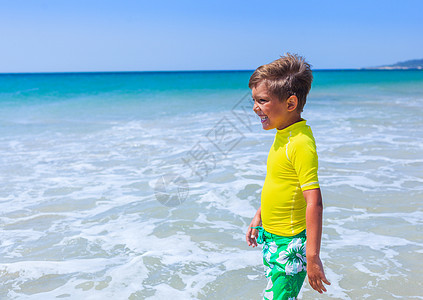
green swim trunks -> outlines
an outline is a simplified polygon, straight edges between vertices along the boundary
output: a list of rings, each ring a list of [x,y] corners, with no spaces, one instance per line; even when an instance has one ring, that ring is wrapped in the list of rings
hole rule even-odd
[[[264,293],[264,300],[289,300],[296,299],[303,284],[306,274],[306,234],[305,230],[297,235],[290,237],[285,237],[269,233],[260,226],[253,228],[259,231],[257,243],[263,244],[263,261],[265,268],[265,275],[268,279],[268,283]]]

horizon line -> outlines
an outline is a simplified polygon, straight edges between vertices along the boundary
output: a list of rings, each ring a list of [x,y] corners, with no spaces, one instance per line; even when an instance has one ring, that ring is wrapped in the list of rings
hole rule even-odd
[[[155,70],[133,71],[55,71],[47,72],[43,71],[31,72],[0,72],[0,75],[54,75],[77,74],[111,74],[134,73],[190,73],[213,72],[254,72],[254,69],[223,69],[221,70]],[[387,71],[386,69],[372,68],[328,68],[326,69],[312,69],[312,71],[374,71]],[[403,71],[408,69],[399,69]],[[396,71],[394,69],[388,71]],[[414,70],[413,68],[408,70]]]

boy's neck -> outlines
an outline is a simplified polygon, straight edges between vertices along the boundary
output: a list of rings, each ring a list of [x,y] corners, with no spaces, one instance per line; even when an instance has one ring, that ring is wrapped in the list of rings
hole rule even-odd
[[[282,130],[292,125],[301,121],[303,121],[303,118],[302,120],[301,115],[294,115],[296,116],[292,116],[294,117],[290,119],[284,124],[280,127],[277,127],[277,130]]]

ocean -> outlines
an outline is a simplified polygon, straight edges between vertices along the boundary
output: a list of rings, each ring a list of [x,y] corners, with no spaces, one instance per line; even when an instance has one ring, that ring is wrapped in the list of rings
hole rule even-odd
[[[260,202],[260,195],[266,172],[266,159],[276,131],[262,131],[259,118],[254,115],[248,81],[251,71],[199,72],[81,73],[45,74],[0,74],[0,260],[0,299],[184,299],[260,299],[266,285],[260,248],[249,248],[245,241],[246,230]],[[306,281],[300,295],[303,299],[423,299],[423,115],[423,71],[316,70],[315,79],[303,115],[315,135],[319,160],[319,176],[324,204],[321,256],[327,277],[332,284],[324,295],[317,294]]]

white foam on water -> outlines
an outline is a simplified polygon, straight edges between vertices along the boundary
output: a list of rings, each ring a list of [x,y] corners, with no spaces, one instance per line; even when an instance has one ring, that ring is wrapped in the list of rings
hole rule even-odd
[[[11,274],[12,273],[17,273],[21,277],[28,279],[38,278],[48,274],[65,274],[81,272],[96,272],[101,270],[102,266],[113,264],[113,260],[101,258],[85,259],[61,261],[23,261],[11,263],[0,264],[0,271]]]
[[[140,289],[138,282],[142,282],[146,275],[146,269],[141,260],[142,256],[138,256],[123,262],[120,258],[120,261],[108,258],[104,259],[77,260],[66,263],[58,263],[48,262],[47,264],[51,269],[36,264],[30,267],[36,268],[38,267],[42,270],[38,270],[39,274],[35,273],[33,278],[39,278],[45,275],[60,274],[78,274],[63,285],[56,289],[46,292],[38,292],[30,296],[25,295],[11,290],[8,296],[21,298],[40,299],[49,299],[65,297],[69,297],[81,299],[97,299],[107,297],[113,297],[117,296],[127,298]],[[23,276],[22,281],[27,281],[31,278],[25,273],[19,273]],[[103,272],[104,276],[91,276],[95,272]],[[86,276],[83,275],[86,271]]]
[[[346,229],[341,226],[337,225],[328,225],[326,227],[335,229],[339,236],[348,238],[337,240],[332,240],[329,248],[335,249],[339,249],[343,247],[356,246],[354,245],[366,246],[374,250],[385,250],[386,257],[392,257],[398,254],[397,252],[388,248],[395,246],[420,245],[417,243],[411,242],[403,238],[384,235],[379,235],[369,232],[365,232],[356,230]]]
[[[242,217],[248,218],[255,214],[257,208],[253,207],[248,200],[242,200],[238,198],[234,195],[228,195],[229,193],[223,196],[219,196],[213,191],[209,191],[204,194],[198,201],[198,203],[207,203],[206,209],[210,209],[213,208],[219,210],[227,210],[233,214],[238,215]],[[238,191],[241,189],[236,189],[234,190]],[[244,188],[246,185],[243,184]],[[232,183],[231,186],[236,187],[232,185]]]

